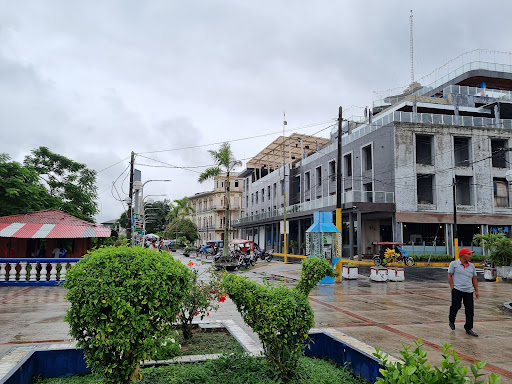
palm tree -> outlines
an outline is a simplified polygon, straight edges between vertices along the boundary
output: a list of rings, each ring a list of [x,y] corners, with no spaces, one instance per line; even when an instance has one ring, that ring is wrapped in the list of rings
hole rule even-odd
[[[491,233],[487,232],[485,235],[477,234],[476,233],[473,237],[473,243],[475,244],[483,247],[484,251],[490,252],[491,251],[497,246],[501,239],[506,238],[505,234],[501,233]]]
[[[173,200],[175,204],[176,202],[176,206],[172,209],[176,210],[176,216],[185,216],[191,213],[193,213],[196,211],[189,205],[190,201],[191,200],[187,197],[183,197],[185,198]]]
[[[230,173],[235,167],[243,165],[240,161],[235,159],[229,143],[225,142],[220,147],[219,151],[209,150],[209,152],[216,165],[208,168],[199,176],[198,181],[202,183],[207,180],[216,178],[223,173],[227,173],[227,179],[225,191],[225,198],[226,202],[225,209],[225,218],[224,239],[225,245],[223,248],[223,253],[220,259],[220,263],[229,263],[230,259],[229,250],[227,245],[229,240],[229,230],[230,222],[229,224],[230,210]]]

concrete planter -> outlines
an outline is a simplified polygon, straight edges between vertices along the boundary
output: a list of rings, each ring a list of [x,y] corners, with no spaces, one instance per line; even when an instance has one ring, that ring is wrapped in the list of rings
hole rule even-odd
[[[356,266],[354,267],[342,266],[342,276],[345,280],[346,279],[354,280],[358,278],[358,267]]]
[[[512,266],[498,266],[497,268],[496,266],[497,276],[505,280],[512,282]]]
[[[484,279],[488,281],[495,281],[497,276],[496,268],[486,267],[484,267]]]
[[[393,281],[404,281],[405,279],[405,272],[404,268],[394,267],[389,267],[387,268],[388,276],[388,280]]]
[[[310,347],[305,349],[305,355],[309,357],[327,359],[333,361],[341,366],[348,365],[354,374],[373,383],[380,377],[379,369],[384,368],[380,361],[372,355],[374,348],[362,342],[333,329],[312,330],[309,335],[311,340]],[[58,349],[54,350],[33,350],[20,357],[19,362],[6,373],[0,372],[0,384],[31,384],[34,376],[49,377],[63,377],[90,373],[90,368],[86,365],[82,349]],[[232,335],[240,342],[246,351],[254,355],[260,355],[262,351],[261,346],[254,341],[239,327],[231,320],[223,322]],[[188,363],[199,362],[218,357],[220,355],[199,355],[195,356],[186,356],[174,359],[175,363]],[[144,366],[154,366],[172,363],[171,361],[147,361]],[[396,361],[393,357],[389,357],[391,361]],[[233,332],[233,328],[237,329],[237,333]]]
[[[387,269],[378,268],[374,267],[370,267],[370,280],[375,281],[387,281],[388,277],[388,273]]]

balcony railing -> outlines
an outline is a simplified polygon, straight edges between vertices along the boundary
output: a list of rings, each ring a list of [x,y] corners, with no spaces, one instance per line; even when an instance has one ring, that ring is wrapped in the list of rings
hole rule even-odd
[[[0,285],[57,285],[64,280],[67,273],[81,258],[0,258]]]
[[[394,203],[394,192],[374,191],[349,191],[342,194],[342,202],[347,204],[359,202],[384,203]],[[336,204],[336,195],[331,195],[326,197],[288,206],[286,209],[287,214],[305,212],[335,206]],[[233,225],[246,223],[278,217],[283,215],[283,208],[281,208],[233,220]]]

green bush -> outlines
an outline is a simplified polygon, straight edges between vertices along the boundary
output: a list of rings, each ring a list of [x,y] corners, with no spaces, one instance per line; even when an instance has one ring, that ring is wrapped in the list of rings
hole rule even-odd
[[[287,383],[292,377],[302,350],[302,346],[308,335],[309,330],[314,326],[314,313],[309,304],[307,296],[314,287],[323,277],[336,275],[328,261],[322,258],[311,258],[303,261],[300,281],[294,289],[283,286],[275,287],[269,285],[263,286],[244,277],[230,274],[226,276],[223,282],[223,286],[226,292],[236,305],[244,320],[258,335],[265,351],[266,357],[274,368],[275,374],[283,383]]]
[[[64,285],[68,290],[67,297],[71,304],[65,318],[70,327],[70,333],[78,342],[78,346],[83,348],[88,364],[96,371],[103,374],[107,383],[125,383],[135,378],[139,361],[152,357],[160,344],[171,335],[172,323],[176,318],[186,293],[185,288],[190,278],[190,271],[178,261],[174,260],[169,254],[137,247],[105,247],[88,254],[67,273]]]
[[[199,279],[197,270],[194,270],[186,288],[187,294],[184,299],[179,315],[179,321],[184,339],[190,339],[192,336],[193,320],[198,317],[202,320],[205,316],[209,316],[210,311],[214,311],[218,309],[219,303],[225,301],[225,295],[221,288],[222,273],[210,270],[206,271],[211,274],[208,281]],[[190,262],[190,267],[194,262]]]
[[[427,352],[421,348],[422,346],[421,339],[415,342],[416,347],[411,351],[412,345],[406,346],[403,344],[404,349],[400,352],[402,356],[401,361],[396,363],[387,361],[388,355],[381,352],[380,348],[376,348],[376,353],[373,355],[382,360],[383,364],[386,368],[379,370],[383,377],[378,379],[375,384],[389,384],[416,383],[427,384],[442,383],[463,384],[467,383],[480,384],[485,383],[477,378],[484,376],[478,371],[485,366],[486,362],[475,362],[475,365],[470,365],[471,371],[476,381],[474,381],[467,377],[468,367],[460,366],[460,358],[455,351],[450,349],[453,345],[442,343],[442,355],[443,359],[440,366],[432,368],[427,359]],[[498,384],[501,377],[492,373],[488,378],[488,383],[493,384]]]
[[[450,262],[454,260],[452,256],[447,254],[440,254],[436,255],[426,254],[420,254],[416,255],[411,255],[415,261],[428,261],[430,257],[430,262]],[[473,254],[472,257],[472,261],[477,262],[484,261],[485,257],[486,256]]]
[[[511,239],[503,238],[498,241],[494,250],[490,255],[490,259],[493,265],[502,266],[508,266],[512,265],[512,243]]]

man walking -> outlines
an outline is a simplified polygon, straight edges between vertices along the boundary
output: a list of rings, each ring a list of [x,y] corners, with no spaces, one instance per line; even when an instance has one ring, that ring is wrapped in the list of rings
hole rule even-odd
[[[461,307],[462,300],[464,302],[466,321],[464,327],[467,334],[474,337],[479,336],[472,330],[473,326],[474,308],[473,291],[477,301],[479,297],[478,285],[475,266],[470,261],[474,252],[466,248],[462,248],[459,252],[459,260],[455,260],[450,263],[448,270],[448,280],[451,290],[452,300],[449,315],[449,325],[452,330],[455,330],[455,319],[458,311]]]

